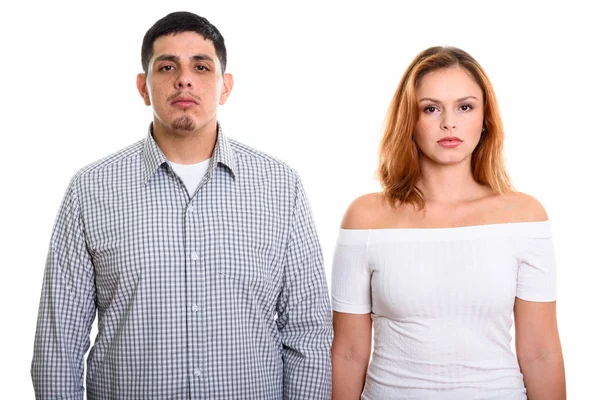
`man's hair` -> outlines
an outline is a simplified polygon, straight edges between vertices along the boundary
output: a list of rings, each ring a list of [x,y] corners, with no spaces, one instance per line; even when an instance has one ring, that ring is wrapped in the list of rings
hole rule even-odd
[[[206,19],[190,12],[173,12],[158,20],[146,33],[143,39],[141,55],[142,68],[147,75],[150,61],[153,55],[153,45],[157,38],[167,35],[185,32],[195,32],[213,43],[218,58],[221,65],[221,72],[225,72],[227,57],[224,39],[219,30]]]

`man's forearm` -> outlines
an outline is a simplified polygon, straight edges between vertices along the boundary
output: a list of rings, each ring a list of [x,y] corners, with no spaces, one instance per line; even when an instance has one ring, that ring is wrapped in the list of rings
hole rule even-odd
[[[284,349],[284,399],[298,399],[331,400],[331,361],[329,353],[329,344],[307,351],[300,352],[292,349]]]

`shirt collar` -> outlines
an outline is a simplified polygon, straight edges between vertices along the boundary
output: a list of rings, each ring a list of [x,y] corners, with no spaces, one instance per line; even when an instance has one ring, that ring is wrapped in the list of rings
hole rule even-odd
[[[214,170],[218,164],[223,165],[229,169],[235,179],[237,170],[237,166],[235,154],[230,142],[228,138],[223,134],[221,126],[218,122],[217,125],[217,140],[215,148],[213,152],[213,157],[211,169]]]
[[[160,149],[153,137],[153,126],[151,122],[148,130],[148,134],[144,142],[142,153],[143,171],[143,179],[145,184],[167,160],[164,154]],[[234,152],[228,138],[223,134],[221,125],[217,122],[217,141],[213,152],[211,164],[209,170],[211,174],[218,165],[223,165],[229,169],[235,180],[236,172],[236,160]]]

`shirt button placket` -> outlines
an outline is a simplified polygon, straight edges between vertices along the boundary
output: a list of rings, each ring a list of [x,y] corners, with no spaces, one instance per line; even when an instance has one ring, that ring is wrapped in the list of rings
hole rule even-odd
[[[201,398],[204,391],[203,372],[202,366],[203,358],[201,344],[199,340],[201,336],[200,328],[201,324],[200,320],[202,307],[199,301],[199,296],[204,280],[203,271],[199,266],[201,265],[200,252],[202,250],[197,247],[201,236],[199,230],[201,226],[198,221],[199,215],[197,207],[189,203],[184,214],[186,238],[185,239],[186,246],[185,250],[186,258],[185,264],[186,274],[189,278],[187,281],[186,296],[188,306],[187,340],[190,351],[188,355],[189,368],[191,369],[191,381],[190,389],[192,398]],[[196,201],[195,197],[192,202]]]

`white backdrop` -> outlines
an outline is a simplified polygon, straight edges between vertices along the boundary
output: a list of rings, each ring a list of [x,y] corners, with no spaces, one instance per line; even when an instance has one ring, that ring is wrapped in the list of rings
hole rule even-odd
[[[1,326],[0,333],[0,399],[29,399],[34,397],[29,375],[38,302],[47,247],[58,207],[71,176],[81,167],[144,137],[152,115],[135,90],[135,76],[141,69],[139,55],[143,34],[155,21],[171,11],[188,10],[206,17],[224,34],[229,55],[228,69],[236,81],[229,102],[220,109],[220,119],[228,135],[284,160],[299,171],[308,193],[322,244],[328,277],[338,226],[347,205],[360,194],[380,189],[373,177],[384,114],[403,71],[418,52],[432,45],[453,45],[468,51],[483,65],[495,85],[505,123],[508,167],[516,187],[537,197],[545,205],[553,224],[558,265],[558,318],[566,364],[569,399],[589,399],[596,396],[600,353],[598,319],[598,230],[600,218],[598,207],[599,83],[598,66],[591,60],[597,51],[600,29],[588,2],[479,1],[442,2],[360,1],[237,2],[205,1],[140,2],[131,6],[125,2],[31,2],[0,5],[1,69],[2,173],[0,220],[2,267],[0,271]]]

